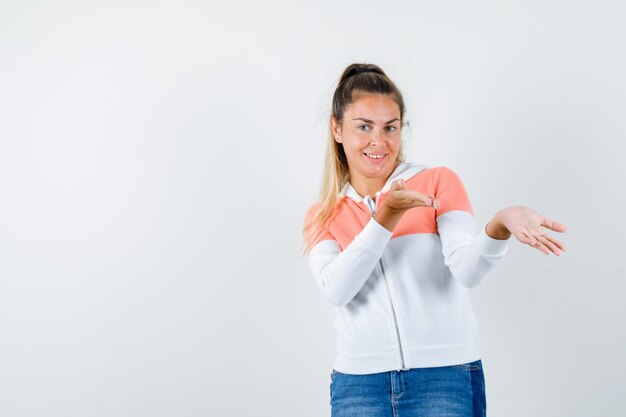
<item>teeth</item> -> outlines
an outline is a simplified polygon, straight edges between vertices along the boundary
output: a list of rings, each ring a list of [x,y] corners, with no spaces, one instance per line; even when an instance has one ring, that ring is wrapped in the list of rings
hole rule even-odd
[[[385,157],[383,156],[385,155],[377,155],[371,154],[367,154],[365,155],[371,158],[378,159]]]

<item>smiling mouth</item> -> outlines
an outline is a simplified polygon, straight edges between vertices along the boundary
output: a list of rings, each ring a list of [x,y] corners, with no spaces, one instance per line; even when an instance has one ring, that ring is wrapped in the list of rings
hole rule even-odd
[[[362,154],[371,159],[382,159],[387,155],[385,154],[374,154],[364,153]]]

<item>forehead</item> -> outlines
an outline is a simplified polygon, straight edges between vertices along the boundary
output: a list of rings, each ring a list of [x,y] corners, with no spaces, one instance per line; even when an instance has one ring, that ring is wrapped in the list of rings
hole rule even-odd
[[[351,119],[355,117],[361,117],[373,120],[378,120],[378,119],[386,121],[395,118],[400,118],[400,111],[399,106],[392,96],[388,95],[365,93],[362,93],[353,95],[353,102],[346,108],[345,113]]]

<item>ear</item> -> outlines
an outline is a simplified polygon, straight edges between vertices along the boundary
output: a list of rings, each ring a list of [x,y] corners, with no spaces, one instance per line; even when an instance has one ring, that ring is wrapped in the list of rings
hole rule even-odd
[[[331,131],[334,138],[337,143],[342,143],[341,132],[341,127],[334,116],[331,116],[330,119],[331,127]]]

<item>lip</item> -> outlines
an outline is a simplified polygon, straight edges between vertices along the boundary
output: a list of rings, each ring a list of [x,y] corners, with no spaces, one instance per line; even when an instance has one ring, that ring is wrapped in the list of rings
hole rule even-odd
[[[381,163],[387,159],[388,155],[389,154],[377,154],[371,153],[374,155],[383,155],[382,158],[370,158],[365,152],[361,154],[369,161],[373,163]]]

